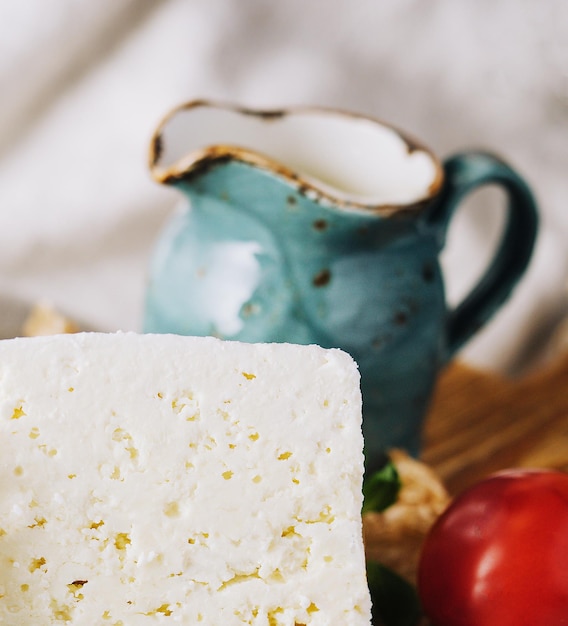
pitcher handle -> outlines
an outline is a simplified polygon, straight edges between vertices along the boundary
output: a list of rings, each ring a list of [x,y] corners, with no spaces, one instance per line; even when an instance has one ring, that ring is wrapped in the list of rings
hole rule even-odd
[[[535,200],[526,182],[509,166],[496,156],[481,152],[470,152],[455,155],[444,162],[445,182],[438,201],[428,216],[428,222],[438,230],[440,248],[444,245],[449,223],[457,208],[464,197],[481,186],[495,184],[504,188],[508,197],[508,204],[506,225],[493,259],[484,274],[463,301],[454,309],[448,312],[446,323],[447,349],[445,356],[447,361],[479,328],[481,328],[510,295],[515,285],[526,270],[534,247],[538,226],[538,215]]]

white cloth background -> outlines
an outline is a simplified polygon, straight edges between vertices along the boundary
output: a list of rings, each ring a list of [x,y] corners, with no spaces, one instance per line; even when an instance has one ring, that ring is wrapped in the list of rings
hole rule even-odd
[[[0,0],[0,299],[46,300],[95,329],[140,329],[146,270],[154,239],[178,199],[176,194],[151,182],[146,167],[147,142],[158,120],[171,106],[196,97],[214,97],[254,106],[313,104],[346,108],[385,119],[417,135],[443,157],[463,148],[486,148],[500,153],[529,179],[541,206],[542,225],[532,267],[508,304],[465,350],[465,356],[478,365],[514,371],[568,309],[568,4],[563,0],[433,0],[284,0]],[[499,196],[483,191],[456,218],[443,259],[450,302],[455,302],[468,288],[491,253],[500,223]]]

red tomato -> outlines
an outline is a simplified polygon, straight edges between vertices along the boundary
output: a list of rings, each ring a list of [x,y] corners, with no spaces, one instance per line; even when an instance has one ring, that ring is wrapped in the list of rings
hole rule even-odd
[[[438,520],[425,540],[418,571],[418,588],[424,611],[436,626],[568,626],[568,474],[541,470],[512,470],[492,475],[459,495]]]

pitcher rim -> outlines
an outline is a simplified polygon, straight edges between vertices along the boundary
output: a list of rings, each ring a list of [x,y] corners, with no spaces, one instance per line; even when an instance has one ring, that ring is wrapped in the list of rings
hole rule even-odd
[[[444,172],[441,160],[430,148],[407,132],[377,117],[333,107],[304,105],[289,106],[271,109],[255,108],[224,101],[207,99],[194,99],[184,102],[170,109],[159,121],[151,137],[148,156],[148,164],[152,179],[161,184],[172,184],[192,177],[197,171],[201,171],[221,162],[236,160],[269,172],[281,178],[296,187],[298,191],[316,201],[326,202],[340,207],[357,209],[385,215],[401,212],[417,211],[429,203],[440,193],[444,178]],[[167,167],[159,167],[157,164],[163,151],[163,133],[167,124],[177,113],[200,107],[215,108],[251,116],[268,121],[296,114],[315,114],[322,113],[333,114],[348,118],[363,120],[388,128],[397,134],[406,146],[409,155],[418,150],[423,152],[431,158],[435,168],[435,175],[425,194],[414,201],[401,203],[372,203],[335,195],[311,180],[275,159],[257,151],[229,144],[216,144],[190,151]]]

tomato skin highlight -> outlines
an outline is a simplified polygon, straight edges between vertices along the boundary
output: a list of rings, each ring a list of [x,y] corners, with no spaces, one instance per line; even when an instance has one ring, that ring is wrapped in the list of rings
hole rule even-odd
[[[418,569],[418,590],[424,611],[436,626],[568,626],[568,474],[543,470],[511,470],[492,475],[460,494],[436,522],[425,540]]]

